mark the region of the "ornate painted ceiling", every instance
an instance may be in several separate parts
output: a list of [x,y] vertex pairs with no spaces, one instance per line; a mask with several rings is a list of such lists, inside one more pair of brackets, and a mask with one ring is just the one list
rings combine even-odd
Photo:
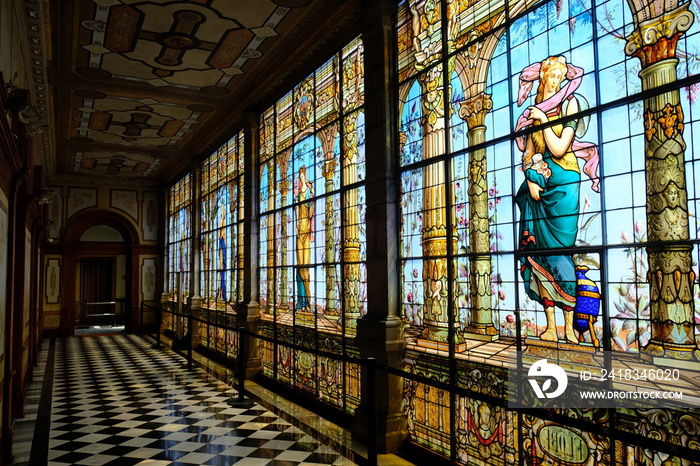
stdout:
[[154,185],[173,182],[188,168],[190,160],[207,156],[245,124],[246,113],[254,115],[281,95],[323,61],[324,53],[351,37],[362,2],[350,0],[75,0],[46,1],[25,0],[44,15],[50,34],[43,36],[48,79],[53,104],[44,107],[51,120],[51,150],[45,151],[47,173],[51,181],[79,184],[108,183],[114,184],[139,183]]

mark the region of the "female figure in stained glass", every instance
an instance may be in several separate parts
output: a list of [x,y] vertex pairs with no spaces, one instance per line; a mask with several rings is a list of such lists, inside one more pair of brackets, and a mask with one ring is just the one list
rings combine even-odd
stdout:
[[311,244],[313,228],[313,203],[310,199],[313,195],[313,184],[307,180],[306,167],[302,166],[299,170],[299,175],[294,185],[294,197],[297,204],[295,209],[296,217],[296,228],[297,232],[296,243],[297,267],[297,300],[296,309],[307,312],[310,310],[309,295],[309,288],[310,276],[308,268],[311,257]]
[[[573,247],[576,239],[579,210],[580,170],[577,158],[583,158],[586,162],[582,170],[594,181],[593,190],[598,191],[598,180],[595,175],[598,161],[596,147],[589,143],[581,143],[575,139],[580,119],[565,119],[579,111],[579,102],[573,93],[580,84],[583,70],[567,63],[563,56],[552,56],[523,70],[520,77],[521,85],[518,104],[522,105],[535,80],[539,81],[535,105],[528,107],[519,119],[516,131],[529,126],[544,125],[563,118],[563,123],[558,123],[521,137],[516,140],[522,153],[522,167],[525,179],[515,197],[520,210],[520,250],[527,251]],[[522,256],[521,260],[521,273],[528,296],[544,307],[547,327],[539,337],[546,341],[558,341],[554,307],[564,310],[564,339],[572,344],[578,342],[573,325],[573,313],[576,303],[576,271],[571,255],[544,254]]]
[[219,258],[218,262],[219,274],[219,285],[218,296],[220,300],[226,302],[227,300],[226,274],[227,264],[227,245],[225,233],[225,228],[220,228],[218,234]]
[[226,277],[227,265],[228,247],[226,235],[226,226],[227,222],[226,215],[226,207],[229,202],[227,187],[221,187],[217,194],[217,202],[215,211],[216,221],[216,226],[218,230],[217,238],[218,254],[218,261],[217,265],[219,277],[218,283],[217,298],[225,302],[227,301],[227,294]]

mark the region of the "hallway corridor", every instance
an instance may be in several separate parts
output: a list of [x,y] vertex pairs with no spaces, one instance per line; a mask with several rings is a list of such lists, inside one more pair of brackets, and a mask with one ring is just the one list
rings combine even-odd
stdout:
[[[48,465],[122,465],[147,464],[152,466],[185,464],[250,466],[257,465],[350,465],[354,463],[258,404],[249,409],[233,408],[226,402],[237,394],[226,385],[199,368],[188,369],[185,360],[169,350],[156,349],[145,339],[132,335],[73,337],[55,342],[54,379],[48,445]],[[32,450],[43,447],[47,441],[36,437],[41,429],[37,429]],[[50,356],[46,374],[51,372]]]

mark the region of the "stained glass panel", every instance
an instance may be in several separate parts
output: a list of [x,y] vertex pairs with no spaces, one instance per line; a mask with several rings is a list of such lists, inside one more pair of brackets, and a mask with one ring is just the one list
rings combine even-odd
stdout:
[[190,179],[189,174],[172,186],[169,193],[168,226],[168,254],[169,258],[168,275],[168,290],[170,294],[170,300],[175,303],[181,303],[190,294],[190,262],[191,232],[190,228],[191,222],[191,207],[192,197]]
[[[414,442],[440,454],[449,457],[451,452],[450,439],[451,424],[450,419],[450,396],[448,392],[426,384],[405,379],[404,386],[404,411],[407,416],[409,434]],[[445,382],[448,378],[445,367],[441,367],[441,362],[429,356],[419,355],[420,353],[407,352],[404,369],[408,372],[442,382]]]
[[442,55],[442,20],[441,16],[442,2],[434,0],[412,0],[400,3],[399,7],[397,25],[398,30],[399,78],[403,80],[424,69],[438,62]]
[[358,37],[342,49],[342,75],[341,79],[343,84],[342,92],[343,100],[343,111],[346,113],[358,109],[364,105],[364,73],[363,42]]
[[567,461],[572,464],[593,464],[604,466],[615,464],[613,458],[605,452],[610,448],[610,440],[604,436],[582,430],[560,425],[554,422],[523,414],[522,419],[523,450],[522,454],[527,464],[546,464],[553,461]]
[[420,161],[423,157],[423,143],[421,122],[422,118],[422,109],[420,97],[420,84],[416,81],[411,81],[401,86],[400,91],[400,102],[401,112],[399,140],[401,156],[401,164],[406,165]]
[[[697,71],[698,27],[684,11],[698,12],[698,2],[659,4],[618,0],[476,1],[398,1],[397,24],[397,78],[400,203],[401,298],[407,345],[406,368],[435,380],[454,379],[459,386],[501,397],[497,381],[500,375],[482,364],[498,367],[509,349],[527,350],[543,357],[558,357],[572,350],[592,353],[607,349],[635,359],[642,351],[682,360],[699,347],[698,255],[699,165],[693,147],[698,137]],[[439,390],[407,380],[403,397],[412,441],[462,464],[651,464],[681,460],[621,443],[615,463],[609,437],[504,409],[501,405],[458,396],[455,404],[440,401]],[[455,430],[449,436],[440,419],[447,410]],[[561,412],[566,417],[598,417],[598,413]],[[675,31],[662,38],[656,32],[662,23]],[[425,14],[441,10],[440,22],[431,23]],[[631,419],[623,422],[640,426],[654,421]],[[668,411],[664,420],[684,415]],[[448,42],[434,51],[428,44]],[[611,420],[602,412],[602,424]],[[674,262],[674,276],[667,265]]]
[[275,154],[275,117],[274,108],[271,108],[261,115],[259,122],[260,128],[259,134],[260,140],[259,155],[259,159],[262,164]]
[[[343,355],[354,333],[355,320],[366,310],[365,194],[362,184],[365,178],[364,72],[363,43],[359,38],[352,41],[282,98],[260,118],[266,123],[261,137],[260,282],[262,313],[268,329],[283,343],[295,343],[312,350],[322,349]],[[276,349],[268,348],[262,357],[270,358],[276,352],[275,359],[263,362],[267,374],[349,412],[357,406],[357,378],[344,378],[346,363],[333,362],[330,358],[318,358],[308,351],[290,349],[279,343]]]
[[456,432],[457,454],[458,461],[464,464],[475,463],[487,466],[496,466],[516,464],[519,453],[516,447],[517,431],[517,413],[509,411],[502,407],[485,402],[459,397],[456,408],[457,416],[455,428]]
[[292,143],[293,125],[293,92],[291,91],[277,102],[275,110],[276,119],[274,132],[276,144],[275,149],[276,151],[280,151],[289,147]]
[[316,105],[314,76],[312,75],[303,81],[294,89],[293,114],[293,130],[295,134],[304,134],[308,128],[314,125],[315,119],[315,109]]
[[337,80],[339,76],[338,71],[339,62],[336,56],[323,65],[316,73],[316,87],[315,91],[316,99],[316,119],[319,126],[323,126],[338,119],[339,106],[337,90],[339,86]]
[[[243,148],[243,133],[241,132],[222,146],[213,154],[203,162],[202,170],[200,214],[201,218],[200,290],[203,308],[230,313],[235,311],[235,304],[242,296],[242,259],[244,235],[238,233],[242,229],[244,201],[243,196],[243,156],[240,152]],[[225,338],[223,333],[214,340],[219,341],[215,349],[225,352],[223,344]],[[210,330],[217,334],[225,331],[212,326]]]
[[[191,292],[191,258],[192,236],[191,226],[192,218],[192,192],[190,175],[186,175],[169,189],[168,199],[167,268],[167,279],[166,290],[168,294],[168,305],[170,311],[180,313],[184,310],[187,298]],[[170,314],[164,314],[164,327],[172,332],[175,338],[180,338],[187,333],[187,324],[186,320]]]

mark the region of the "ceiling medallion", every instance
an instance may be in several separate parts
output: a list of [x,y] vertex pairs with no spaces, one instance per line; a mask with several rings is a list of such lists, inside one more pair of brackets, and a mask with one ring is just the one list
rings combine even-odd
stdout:
[[159,42],[166,47],[181,50],[189,49],[198,46],[196,45],[199,41],[195,38],[184,34],[176,34],[166,34],[158,38]]
[[245,49],[241,55],[242,57],[252,59],[256,59],[262,57],[262,53],[260,51],[252,49]]
[[106,28],[106,23],[101,20],[84,20],[80,23],[83,27],[89,30],[100,33],[104,33]]

